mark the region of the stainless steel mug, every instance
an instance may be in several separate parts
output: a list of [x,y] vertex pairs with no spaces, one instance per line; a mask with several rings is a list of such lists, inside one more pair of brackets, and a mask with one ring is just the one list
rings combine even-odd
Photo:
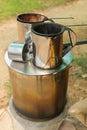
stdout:
[[19,14],[17,17],[18,32],[18,42],[20,43],[24,43],[27,37],[28,38],[30,36],[28,32],[32,31],[31,30],[31,25],[36,23],[40,23],[48,20],[53,22],[53,20],[48,18],[45,16],[41,14],[33,13],[22,13],[24,14]]
[[14,61],[21,62],[26,62],[30,60],[33,56],[32,50],[33,48],[32,47],[32,42],[30,47],[30,44],[20,44],[17,42],[12,42],[14,43],[10,43],[8,47],[8,55],[9,59],[10,59]]
[[[64,56],[76,43],[76,34],[69,28],[65,26],[55,23],[40,23],[38,24],[32,25],[31,32],[32,30],[32,37],[34,44],[34,58],[33,62],[35,66],[45,69],[49,69],[54,68],[61,64],[62,60],[62,56]],[[66,30],[67,31],[69,36],[70,42],[69,46],[63,51],[63,34]]]

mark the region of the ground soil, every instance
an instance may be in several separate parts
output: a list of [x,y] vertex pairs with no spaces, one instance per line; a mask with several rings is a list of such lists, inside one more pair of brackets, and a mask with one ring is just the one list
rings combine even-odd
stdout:
[[[0,108],[1,108],[5,107],[8,103],[9,100],[7,95],[8,91],[5,86],[6,81],[10,80],[9,79],[9,75],[8,68],[5,62],[4,57],[4,56],[9,44],[14,41],[16,41],[18,40],[17,27],[16,17],[15,17],[8,20],[6,20],[1,23],[0,24],[0,62],[1,60],[0,65]],[[58,6],[41,11],[40,11],[36,13],[41,13],[48,16],[48,17],[53,18],[63,18],[72,17],[75,19],[55,19],[55,23],[56,22],[66,25],[79,24],[87,24],[87,0],[78,0],[73,2],[63,5],[59,6]],[[76,77],[76,73],[82,70],[81,69],[77,64],[73,63],[71,65],[69,77],[68,90],[69,103],[69,107],[78,101],[82,99],[87,98],[87,79],[81,78],[80,79]],[[87,26],[72,26],[71,28],[76,32],[77,36],[77,40],[82,40],[87,39]],[[76,47],[72,50],[74,57],[78,57],[80,53],[83,53],[87,52],[87,45],[82,45],[84,46],[78,46]]]

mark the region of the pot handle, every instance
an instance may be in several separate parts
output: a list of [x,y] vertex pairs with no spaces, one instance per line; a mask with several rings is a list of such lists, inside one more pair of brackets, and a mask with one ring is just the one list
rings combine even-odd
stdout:
[[63,56],[64,56],[75,46],[77,41],[76,34],[71,28],[66,27],[65,31],[68,31],[69,38],[70,42],[69,46],[68,44],[67,46],[63,51],[62,57]]

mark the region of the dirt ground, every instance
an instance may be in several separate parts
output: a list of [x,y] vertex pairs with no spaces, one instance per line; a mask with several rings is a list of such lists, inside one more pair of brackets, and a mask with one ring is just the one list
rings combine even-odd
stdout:
[[[6,51],[9,44],[10,43],[14,41],[17,41],[18,37],[17,30],[17,26],[16,17],[9,19],[0,23],[0,61],[1,59],[0,66],[0,109],[4,107],[8,104],[8,101],[7,90],[5,86],[5,82],[9,80],[9,77],[8,68],[6,64],[4,59],[4,55]],[[60,6],[58,6],[41,11],[40,11],[36,13],[41,13],[51,18],[60,18],[65,17],[63,18],[72,17],[75,19],[55,19],[55,23],[56,22],[66,25],[79,24],[87,24],[87,0],[77,0],[77,1]],[[81,69],[79,66],[74,63],[71,63],[72,67],[70,68],[70,72],[68,88],[69,106],[69,107],[78,101],[82,99],[87,98],[87,79],[78,79],[76,76],[76,72],[80,71]],[[77,36],[77,40],[82,40],[87,39],[87,26],[72,26],[71,28],[76,32]],[[78,54],[87,52],[87,45],[82,45],[84,46],[78,46],[76,47],[72,50],[73,52],[74,57],[78,57]],[[4,130],[6,129],[1,129]],[[8,130],[10,130],[9,128]]]

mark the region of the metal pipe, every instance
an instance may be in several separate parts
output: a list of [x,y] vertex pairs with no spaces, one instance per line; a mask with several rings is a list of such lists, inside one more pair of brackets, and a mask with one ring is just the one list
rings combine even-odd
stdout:
[[[56,17],[54,18],[55,17],[49,19],[74,19],[74,17]],[[67,25],[68,27],[75,26],[87,26],[87,24],[75,24],[73,25],[72,23],[71,25]]]
[[[76,45],[82,45],[87,44],[87,40],[86,39],[84,40],[80,40],[76,42]],[[65,48],[66,47],[71,44],[69,43],[71,42],[66,42],[63,44]]]
[[60,18],[56,17],[58,18],[49,18],[52,19],[74,19],[74,17],[58,17]]
[[73,25],[67,25],[68,27],[75,26],[87,26],[87,24],[77,24]]
[[81,40],[77,41],[76,45],[82,45],[87,44],[87,40]]

